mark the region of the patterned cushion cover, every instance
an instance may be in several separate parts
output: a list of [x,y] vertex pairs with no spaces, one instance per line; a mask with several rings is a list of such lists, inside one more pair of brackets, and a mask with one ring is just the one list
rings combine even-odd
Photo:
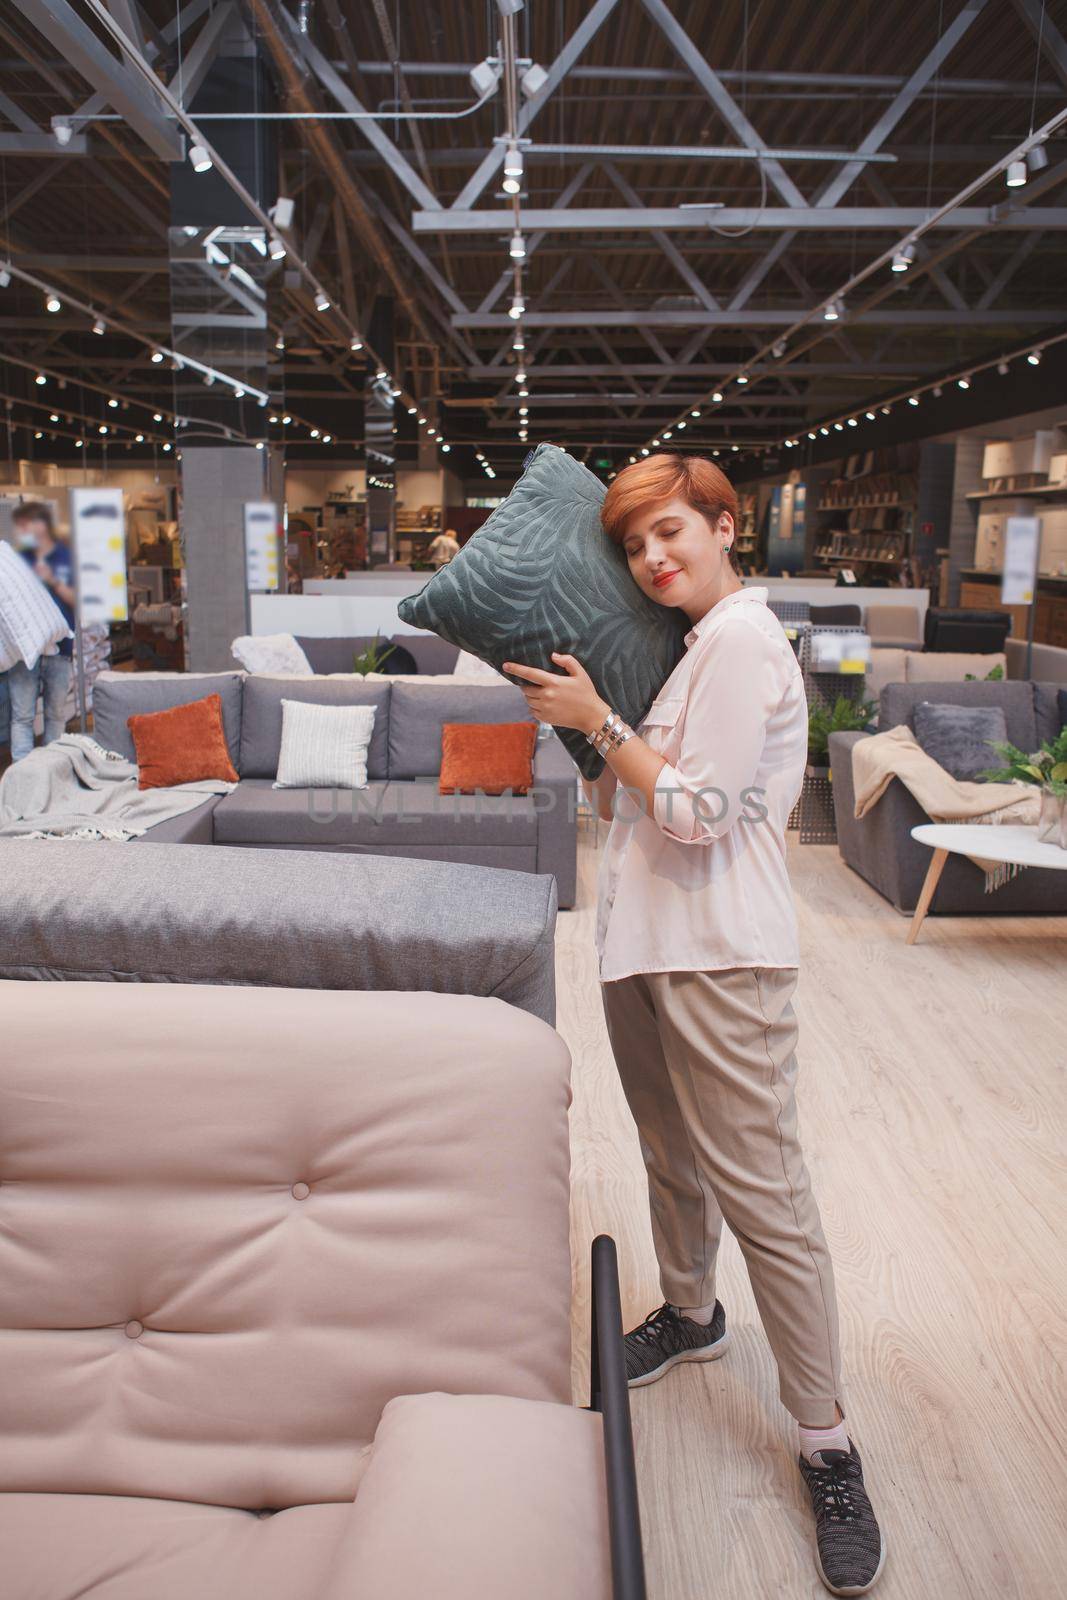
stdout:
[[[684,651],[684,635],[690,625],[687,617],[649,601],[633,583],[622,551],[608,539],[599,522],[605,488],[593,474],[555,445],[542,444],[535,450],[513,492],[449,563],[397,607],[400,618],[411,626],[429,629],[498,668],[506,660],[555,671],[551,652],[571,653],[588,671],[600,695],[632,726],[639,722]],[[586,777],[597,777],[604,765],[581,731],[559,728],[559,736]]]

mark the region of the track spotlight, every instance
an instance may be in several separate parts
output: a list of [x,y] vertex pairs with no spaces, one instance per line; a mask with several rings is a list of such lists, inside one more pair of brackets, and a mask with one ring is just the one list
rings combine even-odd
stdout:
[[357,337],[353,337],[350,341],[349,348],[352,353],[357,353],[363,349],[363,342]]
[[525,351],[525,343],[522,328],[516,330],[513,340],[512,349],[518,352]]
[[62,308],[62,303],[58,296],[53,292],[49,292],[46,297],[45,304],[46,311],[54,314],[59,312]]
[[968,390],[971,385],[970,377],[963,376],[958,379],[958,387],[963,390]]
[[822,425],[819,430],[819,431],[822,436],[828,436],[829,432],[828,428]]
[[780,339],[772,345],[772,354],[775,359],[781,359],[787,351],[787,343],[784,339]]
[[315,300],[315,306],[317,311],[324,312],[330,309],[331,303],[328,296],[321,290],[316,293]]
[[109,408],[116,409],[118,408],[119,404],[118,400],[113,397],[109,398],[107,403]]
[[515,260],[523,260],[526,256],[526,247],[523,235],[520,230],[516,230],[513,234],[510,242],[509,251],[510,257]]
[[508,315],[515,321],[523,315],[525,308],[524,297],[520,294],[515,294],[509,308]]
[[999,375],[1004,376],[1010,371],[1008,361],[1001,360],[997,365],[997,371]]
[[165,442],[162,447],[163,451],[168,453],[172,450],[172,446],[170,442]]
[[748,384],[750,380],[746,374],[743,373],[738,375],[737,382],[740,385]]
[[915,395],[908,396],[908,403],[916,408],[919,404],[919,398]]
[[320,437],[320,430],[316,428],[312,428],[310,431],[310,438],[316,439]]
[[42,373],[36,373],[35,382],[38,386],[44,386],[47,382],[47,377]]
[[281,260],[287,255],[287,248],[284,242],[277,236],[272,236],[268,246],[268,254],[271,260]]
[[144,436],[142,433],[138,433],[135,437],[135,442],[140,443],[144,443]]
[[894,273],[902,273],[906,272],[914,260],[915,248],[912,243],[908,242],[894,253],[892,260],[891,269]]
[[1027,181],[1027,164],[1025,160],[1017,160],[1009,163],[1005,175],[1006,187],[1015,188],[1024,186]]
[[817,436],[815,431],[811,430],[808,434],[809,440],[815,440]]
[[691,417],[699,419],[701,415],[700,409],[693,409],[690,413]]
[[872,411],[867,411],[865,414],[867,420],[875,420],[875,413]]
[[844,431],[843,423],[839,422],[835,422],[833,426],[835,431]]
[[11,280],[11,273],[8,265],[0,266],[0,288],[5,289],[10,286]]
[[164,359],[163,353],[158,350],[154,350],[151,355],[150,359],[153,364],[161,364]]
[[1034,366],[1040,365],[1041,359],[1041,350],[1035,349],[1028,354],[1027,359],[1028,363]]
[[823,316],[826,321],[834,321],[838,320],[841,314],[842,304],[841,300],[835,298],[828,303],[824,310]]
[[52,413],[50,416],[50,421],[53,423],[58,423],[60,419],[58,414]]
[[283,414],[281,418],[281,422],[284,427],[290,424],[292,420],[291,415],[287,414]]
[[451,449],[451,445],[447,443],[443,443],[441,447],[443,453],[449,453]]
[[711,396],[713,403],[721,403],[723,399],[723,394],[719,391],[715,391]]
[[469,78],[472,87],[479,98],[484,98],[494,91],[500,82],[502,71],[500,63],[487,57],[470,71]]
[[205,146],[199,143],[195,143],[189,147],[188,156],[194,172],[201,173],[207,171],[213,166],[212,159]]
[[1027,152],[1026,161],[1030,173],[1035,174],[1048,166],[1048,154],[1043,144],[1036,144]]
[[97,318],[93,323],[92,328],[93,335],[101,336],[106,332],[106,325],[101,319]]
[[527,375],[524,369],[520,368],[515,375],[516,382],[521,385],[526,383]]
[[858,420],[854,417],[847,419],[847,425],[850,427],[854,427],[858,426]]
[[57,144],[62,148],[67,147],[70,143],[73,133],[73,126],[67,118],[60,116],[52,117],[52,132]]

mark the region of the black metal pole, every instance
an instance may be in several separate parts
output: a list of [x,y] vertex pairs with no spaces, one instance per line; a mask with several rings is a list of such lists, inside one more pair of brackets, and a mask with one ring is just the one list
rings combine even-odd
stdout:
[[614,1600],[647,1600],[641,1537],[640,1516],[624,1350],[621,1305],[615,1243],[609,1236],[598,1236],[592,1246],[592,1332],[591,1365],[592,1409],[601,1411],[603,1423]]

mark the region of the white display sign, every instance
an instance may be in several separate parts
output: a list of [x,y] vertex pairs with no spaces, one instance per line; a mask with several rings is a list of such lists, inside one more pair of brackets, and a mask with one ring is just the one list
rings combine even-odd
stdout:
[[77,575],[79,614],[82,627],[128,620],[128,603],[123,492],[120,488],[82,488],[70,490],[71,529]]
[[1001,595],[1001,604],[1033,604],[1040,549],[1040,519],[1032,516],[1011,516],[1006,519]]
[[277,505],[271,501],[245,502],[244,511],[244,525],[247,587],[250,592],[273,592],[279,588],[279,538]]

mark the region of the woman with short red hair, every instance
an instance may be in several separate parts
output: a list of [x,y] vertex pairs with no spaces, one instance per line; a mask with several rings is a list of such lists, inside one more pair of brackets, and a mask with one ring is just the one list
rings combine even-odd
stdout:
[[807,706],[800,666],[762,587],[742,586],[735,551],[737,495],[719,468],[700,457],[659,454],[626,468],[611,482],[601,513],[604,530],[623,552],[634,582],[653,602],[685,613],[687,650],[635,731],[621,721],[574,657],[554,653],[561,674],[504,662],[503,670],[528,680],[527,702],[540,720],[581,730],[605,757],[605,772],[586,792],[611,825],[600,865],[596,933],[605,1018],[622,1084],[638,1128],[649,1184],[653,1233],[665,1302],[626,1337],[630,1386],[652,1383],[679,1362],[717,1359],[728,1343],[724,1309],[715,1294],[716,1259],[723,1221],[738,1239],[778,1370],[780,1397],[799,1425],[799,1464],[816,1513],[816,1561],[822,1581],[837,1595],[866,1593],[883,1569],[886,1548],[864,1486],[859,1454],[845,1427],[833,1268],[798,1137],[795,1098],[797,1024],[792,1004],[800,955],[785,843],[787,820],[800,792],[807,749]]

